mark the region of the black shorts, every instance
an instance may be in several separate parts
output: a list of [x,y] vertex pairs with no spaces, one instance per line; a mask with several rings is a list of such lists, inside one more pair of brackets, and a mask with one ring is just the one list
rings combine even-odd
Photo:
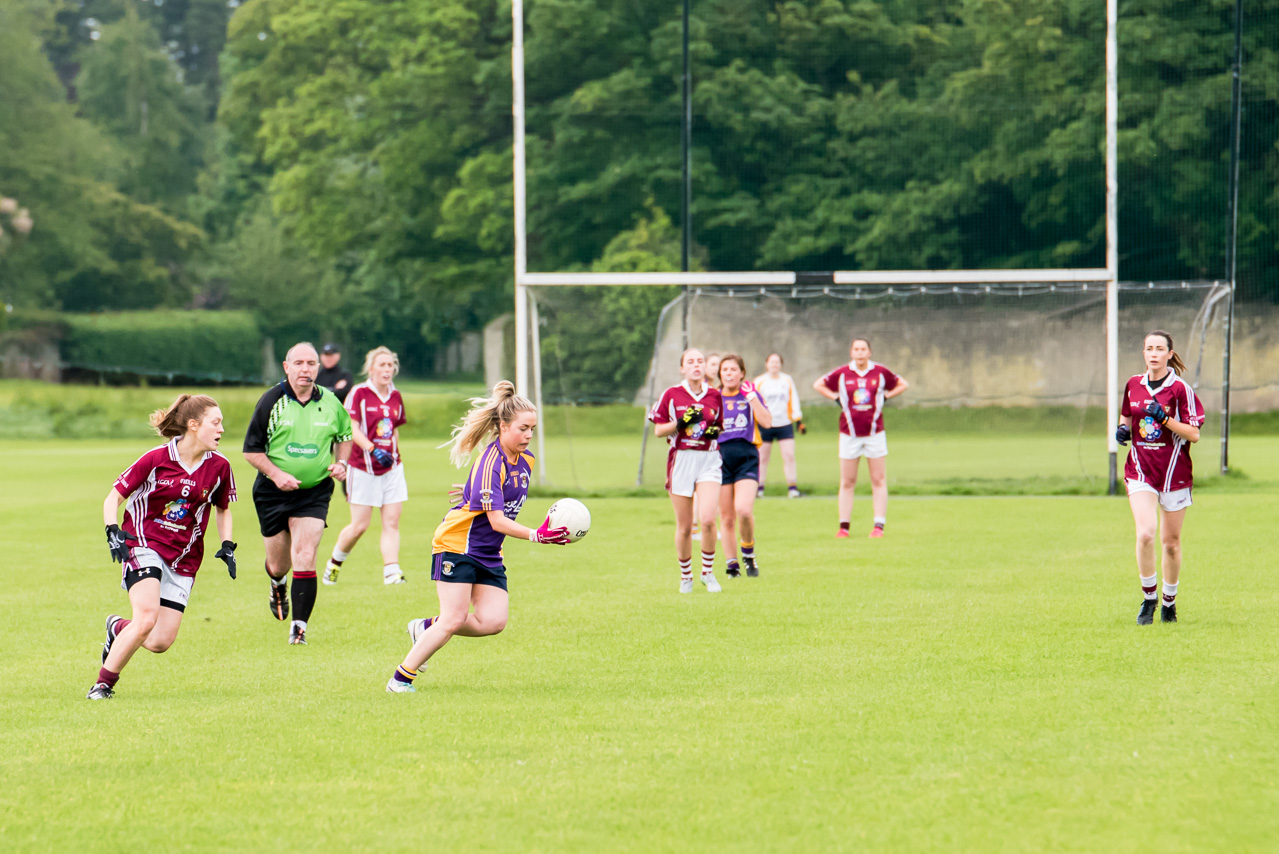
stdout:
[[468,555],[448,552],[433,554],[432,580],[440,582],[475,584],[493,586],[507,591],[507,579],[504,566],[488,567]]
[[317,518],[326,522],[329,505],[334,488],[332,479],[327,477],[317,486],[289,491],[280,490],[271,480],[260,473],[253,485],[252,493],[262,536],[271,537],[288,529],[288,519],[293,518]]
[[718,446],[721,457],[722,484],[731,484],[745,480],[759,481],[759,451],[753,443],[743,440],[731,440]]
[[785,439],[794,439],[794,423],[774,428],[760,428],[760,433],[761,439],[764,443],[768,443]]

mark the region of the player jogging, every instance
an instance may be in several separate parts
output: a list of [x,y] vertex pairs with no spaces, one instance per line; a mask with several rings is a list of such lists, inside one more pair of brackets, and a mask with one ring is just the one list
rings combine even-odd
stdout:
[[718,593],[722,589],[713,574],[716,536],[715,519],[722,477],[721,460],[716,441],[723,429],[721,393],[704,382],[705,358],[699,349],[688,349],[681,355],[680,366],[683,383],[667,388],[648,416],[655,425],[655,436],[667,439],[671,447],[668,455],[666,485],[676,518],[675,544],[680,570],[680,593],[688,593],[693,591],[692,558],[692,534],[694,519],[694,494],[698,497],[698,519],[701,535],[701,580],[709,592]]
[[761,427],[760,463],[758,497],[763,497],[773,441],[777,442],[781,452],[788,497],[793,498],[803,497],[797,485],[797,469],[795,455],[795,431],[806,433],[797,387],[792,377],[782,372],[783,360],[780,354],[774,353],[766,358],[766,372],[754,380],[755,388],[767,407],[772,417],[772,427]]
[[840,405],[839,438],[840,482],[838,494],[839,528],[837,537],[848,538],[860,456],[865,456],[872,486],[873,526],[869,537],[878,539],[884,535],[887,502],[886,469],[887,445],[883,422],[883,402],[905,392],[910,387],[908,382],[883,366],[871,361],[871,346],[867,339],[855,338],[850,347],[851,362],[830,372],[815,382],[814,389]]
[[[230,504],[237,499],[230,462],[216,450],[224,429],[222,413],[213,398],[203,395],[181,394],[168,409],[155,411],[150,418],[150,425],[169,442],[145,453],[118,477],[103,504],[107,541],[112,560],[122,564],[122,586],[128,593],[132,619],[113,614],[107,617],[101,669],[87,699],[111,699],[122,670],[139,647],[158,654],[167,651],[176,638],[202,559],[210,505],[216,510],[216,528],[223,544],[214,556],[225,561],[232,580],[237,576]],[[120,504],[126,503],[123,525],[116,524]]]
[[1204,418],[1203,406],[1190,385],[1179,375],[1186,370],[1168,333],[1158,329],[1145,336],[1143,350],[1147,372],[1131,377],[1126,383],[1116,437],[1119,444],[1132,443],[1124,474],[1136,531],[1136,558],[1143,598],[1137,619],[1138,625],[1151,625],[1158,597],[1155,546],[1157,529],[1162,546],[1163,588],[1160,615],[1162,623],[1177,622],[1175,603],[1182,560],[1181,535],[1186,509],[1192,504],[1192,465],[1189,445],[1198,441]]
[[759,571],[755,553],[755,529],[754,506],[758,482],[760,433],[757,424],[767,427],[771,424],[771,415],[752,384],[744,378],[746,371],[743,357],[729,353],[722,358],[719,369],[720,391],[723,409],[723,430],[718,441],[722,472],[719,506],[728,576],[735,578],[741,575],[736,555],[736,534],[740,529],[742,561],[746,564],[747,577],[758,577]]
[[284,362],[286,378],[259,398],[246,433],[243,450],[246,461],[259,472],[252,489],[264,545],[266,571],[270,579],[269,609],[276,620],[285,621],[290,614],[286,575],[293,569],[293,621],[290,628],[289,644],[306,645],[306,632],[317,594],[316,555],[326,522],[334,481],[345,479],[352,438],[350,416],[334,394],[315,383],[319,360],[313,344],[304,342],[291,347]]
[[413,682],[428,660],[454,636],[479,637],[497,634],[505,628],[510,608],[502,546],[506,535],[541,543],[568,544],[568,528],[550,528],[548,520],[535,530],[514,522],[525,502],[534,461],[527,449],[537,424],[536,408],[526,398],[516,395],[512,382],[502,380],[493,387],[490,398],[476,398],[464,421],[453,430],[450,457],[457,468],[465,465],[474,449],[493,436],[472,465],[459,502],[446,514],[433,536],[433,574],[441,610],[436,617],[411,620],[407,628],[414,645],[385,686],[389,693],[414,692]]
[[341,567],[369,526],[374,508],[380,509],[382,527],[380,540],[384,584],[404,583],[405,577],[399,563],[400,532],[399,525],[403,504],[408,498],[407,486],[398,447],[398,428],[406,422],[403,399],[392,383],[399,370],[398,356],[383,345],[366,354],[363,371],[368,381],[354,386],[346,400],[346,408],[352,423],[352,436],[356,448],[349,459],[350,469],[347,482],[351,522],[341,530],[323,576],[325,585],[336,585]]

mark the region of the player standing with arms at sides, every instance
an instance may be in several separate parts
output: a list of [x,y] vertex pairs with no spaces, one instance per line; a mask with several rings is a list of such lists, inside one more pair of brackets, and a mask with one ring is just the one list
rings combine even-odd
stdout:
[[449,457],[459,469],[467,463],[473,450],[488,441],[471,468],[459,500],[436,529],[433,541],[433,573],[441,610],[437,617],[411,620],[407,628],[414,645],[385,687],[391,693],[414,692],[413,682],[428,660],[455,635],[481,637],[497,634],[505,628],[510,607],[502,545],[506,535],[541,543],[563,545],[569,542],[568,528],[550,528],[547,519],[535,530],[514,522],[526,500],[534,459],[528,449],[537,421],[535,406],[516,392],[513,384],[502,380],[493,387],[490,397],[472,399],[472,410],[453,432]]
[[780,354],[774,353],[768,356],[766,362],[766,373],[755,379],[754,384],[772,417],[772,426],[761,428],[760,473],[757,495],[763,498],[772,444],[775,440],[780,447],[789,498],[798,498],[803,496],[798,488],[794,435],[797,428],[801,434],[806,432],[797,388],[792,377],[782,372],[783,360]]
[[352,435],[356,448],[349,459],[350,469],[347,483],[351,522],[341,530],[323,576],[325,585],[336,585],[341,567],[369,526],[374,507],[380,508],[382,527],[380,545],[384,568],[384,584],[401,584],[406,580],[398,562],[400,543],[399,523],[403,504],[409,495],[398,447],[398,428],[406,422],[403,399],[392,383],[399,370],[398,355],[384,346],[373,349],[366,355],[363,372],[368,379],[352,388],[345,405],[352,423]]
[[334,481],[346,479],[352,438],[350,417],[333,393],[315,383],[319,358],[312,344],[301,342],[289,349],[284,364],[286,379],[267,391],[258,401],[246,433],[243,450],[246,461],[259,472],[253,487],[253,497],[264,542],[266,571],[270,579],[269,609],[276,620],[287,620],[290,612],[286,577],[292,568],[294,580],[292,595],[293,613],[289,644],[307,644],[306,633],[317,595],[316,554],[324,531]]
[[1136,533],[1136,557],[1143,599],[1136,622],[1140,625],[1151,625],[1158,597],[1155,542],[1157,529],[1161,539],[1163,576],[1161,622],[1177,622],[1176,597],[1182,560],[1181,535],[1186,509],[1192,504],[1192,465],[1189,445],[1198,441],[1205,413],[1192,387],[1179,375],[1186,370],[1168,333],[1157,329],[1144,338],[1143,351],[1147,372],[1129,378],[1125,387],[1116,439],[1122,445],[1132,442],[1124,472]]
[[694,495],[698,500],[697,520],[700,526],[702,549],[701,581],[711,593],[721,592],[721,588],[713,573],[716,536],[715,520],[722,477],[721,461],[715,441],[723,430],[721,393],[704,382],[705,358],[696,348],[684,351],[679,364],[683,383],[667,388],[648,416],[655,425],[655,436],[667,439],[671,447],[668,456],[666,486],[674,510],[676,522],[675,545],[681,574],[680,593],[690,593],[693,589],[692,560],[692,536],[694,520]]
[[855,338],[850,348],[850,362],[830,372],[815,382],[813,388],[827,398],[837,402],[841,409],[839,428],[840,485],[838,493],[839,527],[838,538],[848,537],[860,456],[865,456],[872,487],[873,523],[870,538],[883,538],[887,507],[886,465],[887,445],[882,416],[884,402],[905,392],[910,387],[908,382],[883,366],[871,361],[871,347],[868,339]]
[[[237,576],[230,504],[237,499],[230,462],[217,450],[224,429],[222,413],[212,397],[182,393],[167,410],[158,410],[150,416],[150,425],[168,442],[144,454],[120,475],[104,501],[103,510],[108,545],[112,560],[123,565],[122,587],[127,590],[131,608],[131,620],[114,614],[107,617],[101,669],[87,699],[111,699],[121,671],[139,648],[163,654],[175,641],[203,555],[203,538],[208,525],[209,507],[216,509],[216,528],[223,544],[215,556],[225,561],[232,580]],[[123,526],[116,524],[121,503],[126,503]]]
[[723,525],[723,539],[728,577],[741,577],[736,557],[737,533],[740,529],[742,560],[746,566],[748,577],[757,577],[759,572],[755,554],[755,527],[754,506],[758,482],[760,433],[756,424],[768,427],[771,423],[771,415],[752,383],[745,379],[746,371],[743,358],[735,353],[723,356],[719,369],[720,391],[723,409],[723,430],[718,441],[722,472],[722,484],[720,490],[720,515]]

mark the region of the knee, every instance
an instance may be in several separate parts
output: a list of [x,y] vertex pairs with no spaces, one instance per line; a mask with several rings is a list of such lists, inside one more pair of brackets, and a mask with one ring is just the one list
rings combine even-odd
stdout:
[[354,535],[358,537],[364,534],[367,530],[369,526],[369,520],[353,521],[350,524],[350,532]]
[[748,507],[736,509],[736,516],[742,527],[753,526],[754,520],[753,509]]
[[158,612],[149,610],[143,610],[134,614],[130,622],[132,627],[137,633],[139,637],[146,639],[151,633],[156,625],[158,617]]
[[482,628],[487,635],[495,635],[501,633],[507,625],[507,616],[488,619],[483,622]]
[[166,652],[173,644],[173,638],[150,638],[147,647],[149,651],[158,654]]
[[1147,548],[1152,546],[1155,540],[1155,530],[1152,528],[1138,528],[1136,534],[1136,539],[1138,547]]
[[692,522],[684,523],[677,521],[676,524],[676,532],[678,537],[687,537],[691,535],[692,529]]
[[382,520],[382,528],[383,532],[398,532],[399,526],[399,518],[389,519],[384,517]]
[[434,621],[433,626],[438,628],[452,637],[465,622],[467,614],[463,614],[459,616],[449,615],[442,615]]
[[733,531],[737,525],[738,517],[737,515],[727,515],[721,518],[722,528],[726,531]]
[[856,475],[852,476],[841,476],[840,483],[840,488],[844,490],[849,490],[855,487],[857,480]]
[[872,487],[876,489],[881,489],[885,487],[886,481],[885,475],[871,475],[870,479]]
[[1162,542],[1162,546],[1164,554],[1175,557],[1180,555],[1181,550],[1181,546],[1179,537],[1165,537]]

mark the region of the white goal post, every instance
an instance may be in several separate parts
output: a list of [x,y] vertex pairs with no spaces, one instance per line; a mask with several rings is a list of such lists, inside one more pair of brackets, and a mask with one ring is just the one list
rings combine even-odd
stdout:
[[[1110,494],[1117,493],[1117,442],[1112,431],[1119,418],[1118,197],[1117,121],[1118,117],[1118,51],[1117,34],[1118,0],[1106,0],[1105,146],[1105,175],[1106,267],[1091,269],[905,270],[804,272],[784,271],[762,272],[577,273],[557,272],[530,273],[527,269],[527,214],[523,0],[512,0],[513,39],[512,52],[515,329],[516,392],[535,399],[542,422],[540,376],[535,376],[536,387],[530,395],[529,374],[530,357],[540,375],[540,357],[535,338],[534,352],[530,355],[529,287],[669,285],[682,286],[805,287],[829,285],[941,285],[1103,283],[1106,289],[1106,396]],[[542,432],[538,432],[540,478],[546,476]]]

